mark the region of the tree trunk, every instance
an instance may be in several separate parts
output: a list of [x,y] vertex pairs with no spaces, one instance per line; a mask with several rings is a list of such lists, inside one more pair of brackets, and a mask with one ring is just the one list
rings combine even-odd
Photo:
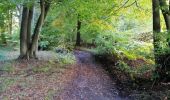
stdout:
[[41,13],[39,17],[35,27],[33,36],[32,37],[32,43],[30,52],[30,56],[32,56],[36,58],[36,52],[38,48],[39,33],[40,33],[44,20],[47,14],[48,10],[46,12],[45,6],[46,8],[45,4],[46,6],[45,2],[46,3],[44,0],[40,0],[41,12]]
[[[159,44],[160,40],[158,34],[159,34],[161,30],[160,26],[161,28],[160,21],[160,15],[159,8],[160,4],[158,0],[152,0],[153,6],[153,39],[155,58],[155,62],[157,65],[155,73],[156,73],[160,76],[159,77],[158,79],[162,81],[163,80],[167,78],[168,78],[167,72],[166,65],[163,65],[166,63],[164,63],[167,58],[167,55],[158,54],[159,50],[158,52],[159,48]],[[164,15],[165,20],[167,20],[166,23],[167,21],[167,29],[169,29],[169,18],[167,19],[167,15]],[[163,14],[165,14],[164,12]]]
[[44,19],[44,21],[48,13],[50,6],[50,0],[49,1],[47,0],[45,2],[45,10]]
[[158,35],[160,33],[161,29],[160,23],[160,19],[159,4],[159,0],[152,0],[152,4],[153,14],[153,41],[154,47],[155,59],[155,63],[158,64],[159,64],[159,60],[158,56],[157,52],[158,54],[158,49],[159,47],[157,43],[159,42]]
[[31,58],[36,58],[36,53],[38,45],[39,34],[41,30],[45,18],[49,9],[50,5],[49,1],[41,0],[40,1],[41,12],[35,27],[33,35],[31,36],[32,25],[33,13],[34,4],[30,7],[28,7],[24,6],[23,9],[22,18],[20,34],[20,56],[19,58],[23,59],[27,59],[29,60]]
[[77,33],[76,42],[76,46],[80,46],[81,44],[81,36],[80,32],[81,26],[81,22],[79,18],[79,14],[78,16],[77,25]]
[[[164,19],[167,31],[168,31],[168,34],[170,34],[170,0],[168,2],[169,2],[169,6],[168,4],[166,0],[160,0],[160,6]],[[170,48],[170,38],[168,37],[167,36],[167,40],[169,48]]]
[[28,17],[29,11],[28,7],[24,6],[23,9],[22,15],[22,19],[20,33],[20,54],[19,58],[22,58],[20,59],[25,58],[27,51],[27,33],[28,21]]
[[170,9],[169,10],[170,5],[168,6],[167,2],[165,1],[167,0],[159,0],[160,7],[165,21],[167,31],[170,31],[170,11],[169,13]]
[[30,59],[30,52],[31,44],[31,40],[32,26],[33,12],[33,6],[31,6],[29,10],[29,14],[28,17],[29,15],[28,21],[27,34],[27,59]]
[[[168,14],[164,14],[163,12],[163,16],[165,21],[166,29],[168,33],[169,35],[170,33],[170,15]],[[168,36],[167,39],[166,37],[167,41],[167,42],[170,49],[170,38]]]
[[12,25],[13,21],[12,23],[13,19],[13,14],[11,10],[9,10],[9,34],[12,34]]
[[154,49],[155,63],[157,67],[156,68],[155,73],[159,75],[161,77],[160,71],[161,69],[160,70],[161,66],[160,68],[161,65],[158,53],[159,45],[159,37],[158,39],[159,36],[158,35],[160,32],[161,31],[160,18],[159,4],[159,0],[152,0],[152,4],[153,14],[153,41]]
[[[158,68],[157,71],[159,75],[161,80],[164,79],[162,80],[166,80],[170,79],[170,74],[168,73],[170,70],[169,64],[170,60],[170,58],[169,60],[170,54],[168,53],[164,54],[160,54],[159,57],[160,58],[159,63],[159,64],[162,66]],[[168,3],[167,0],[159,0],[160,6],[164,19],[167,31],[168,31],[168,34],[170,34],[170,0],[168,0]],[[170,48],[170,39],[169,37],[165,37],[167,40],[169,48]]]
[[165,20],[166,28],[169,33],[170,30],[170,15],[166,14],[163,14],[164,20]]

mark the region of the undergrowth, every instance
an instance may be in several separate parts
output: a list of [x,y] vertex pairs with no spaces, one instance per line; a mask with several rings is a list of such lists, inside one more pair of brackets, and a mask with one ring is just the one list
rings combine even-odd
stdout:
[[[128,32],[122,32],[117,33],[109,32],[104,32],[103,36],[99,34],[95,40],[97,46],[95,49],[99,55],[106,55],[109,57],[113,57],[109,60],[115,59],[114,63],[115,63],[118,69],[124,71],[124,72],[129,74],[130,77],[134,80],[135,80],[135,77],[142,77],[148,79],[152,79],[152,71],[155,70],[154,61],[153,44],[149,42],[148,42],[146,42],[138,38],[134,38],[136,35],[127,31]],[[151,38],[150,38],[151,41],[153,39]],[[150,32],[149,35],[151,35]],[[148,74],[149,72],[149,76]],[[149,38],[148,40],[149,41]]]

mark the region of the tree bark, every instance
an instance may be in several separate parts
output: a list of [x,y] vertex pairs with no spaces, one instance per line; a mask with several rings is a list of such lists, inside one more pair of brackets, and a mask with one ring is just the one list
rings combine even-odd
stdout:
[[[168,34],[170,34],[170,0],[167,2],[169,2],[169,6],[168,3],[167,4],[166,0],[160,0],[160,6],[164,19],[167,31],[168,31]],[[170,39],[168,36],[167,39],[168,45],[170,48]]]
[[[170,6],[169,4],[169,7],[166,1],[167,0],[159,0],[160,7],[163,15],[166,26],[167,31],[170,31],[170,11],[169,13],[170,9],[169,10]],[[169,2],[169,1],[168,0],[168,2]]]
[[159,48],[158,41],[159,43],[158,35],[160,32],[161,31],[160,18],[159,4],[159,0],[152,0],[152,4],[153,14],[153,41],[154,47],[155,59],[155,63],[158,64],[159,64],[158,49]]
[[[152,0],[153,6],[153,40],[154,48],[155,58],[155,62],[157,65],[155,72],[156,73],[159,75],[159,81],[163,79],[166,79],[168,77],[167,72],[168,72],[166,68],[167,65],[163,65],[166,63],[164,63],[167,58],[167,55],[157,54],[160,52],[158,51],[160,46],[159,45],[159,41],[160,41],[159,37],[158,33],[159,34],[161,30],[160,19],[160,14],[159,9],[160,5],[159,0]],[[167,25],[167,30],[169,27],[169,23]],[[165,16],[165,18],[166,20],[170,20],[168,19],[166,19],[167,16]],[[163,14],[165,14],[164,12]],[[167,21],[168,23],[169,21]]]
[[12,10],[9,10],[9,34],[12,34],[12,29],[13,19],[13,15]]
[[[161,66],[157,68],[157,73],[158,73],[160,77],[158,78],[162,80],[163,79],[168,80],[168,78],[170,78],[170,75],[169,77],[168,72],[170,71],[170,68],[168,62],[170,62],[169,58],[170,56],[170,54],[168,53],[164,54],[160,54],[159,56],[159,60],[158,62],[160,65]],[[167,4],[167,0],[159,0],[160,2],[159,1],[160,6],[164,19],[167,31],[168,31],[168,34],[170,34],[170,0],[168,0],[168,2]],[[169,37],[165,37],[167,40],[169,48],[170,48],[170,40],[169,42],[170,38]]]
[[[157,66],[159,63],[159,58],[157,53],[158,47],[159,49],[157,42],[158,42],[157,35],[161,30],[160,22],[160,18],[159,5],[159,1],[157,0],[152,0],[152,8],[153,22],[153,41],[154,49],[155,63]],[[155,71],[156,74],[158,74],[158,66],[157,69]]]
[[34,32],[32,36],[31,35],[32,23],[33,15],[33,11],[34,5],[33,5],[30,7],[28,7],[24,6],[23,9],[22,18],[20,34],[20,56],[19,58],[23,59],[27,59],[29,60],[31,58],[36,58],[36,53],[38,45],[39,34],[41,30],[42,26],[44,22],[44,20],[46,16],[50,6],[50,3],[48,1],[44,0],[40,0],[40,2],[41,12],[35,27],[34,30]]
[[19,58],[22,58],[20,59],[25,58],[25,56],[27,52],[27,33],[28,21],[28,17],[29,11],[28,7],[24,6],[23,9],[22,15],[22,19],[20,33],[20,54]]
[[26,55],[28,60],[29,58],[30,60],[30,55],[31,41],[32,27],[33,11],[33,6],[31,6],[29,10],[29,15],[27,16],[29,16],[28,20],[27,33],[27,55]]
[[44,21],[48,13],[50,7],[50,3],[51,1],[50,0],[46,0],[45,3],[45,10],[44,19]]
[[81,26],[81,22],[79,18],[79,14],[78,16],[77,25],[77,33],[76,42],[76,46],[81,46],[81,36],[80,32]]
[[40,33],[43,23],[48,11],[46,7],[46,2],[44,0],[40,0],[41,13],[39,17],[35,27],[33,36],[32,37],[32,43],[31,47],[30,54],[31,57],[35,57],[36,59],[36,52],[38,48],[39,33]]

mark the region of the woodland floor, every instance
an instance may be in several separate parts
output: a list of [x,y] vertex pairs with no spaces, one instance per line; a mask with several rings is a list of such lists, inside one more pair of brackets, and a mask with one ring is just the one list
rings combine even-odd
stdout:
[[[110,73],[104,70],[102,65],[95,62],[93,57],[91,53],[84,51],[77,51],[77,50],[73,52],[76,57],[76,64],[68,65],[61,65],[54,60],[55,52],[49,52],[43,51],[38,54],[40,60],[22,61],[10,60],[12,61],[0,61],[0,100],[134,100],[129,95],[136,95],[137,97],[142,96],[142,97],[149,93],[145,92],[144,94],[138,93],[131,93],[130,90],[127,96],[122,96],[121,93],[119,83],[118,85],[113,77],[115,76],[110,77]],[[14,59],[18,56],[18,52],[8,52],[5,56],[7,60]],[[165,94],[163,99],[148,97],[145,99],[134,99],[137,100],[169,100],[166,98],[167,94]],[[148,94],[151,95],[153,94]]]
[[75,51],[75,54],[77,58],[77,64],[75,68],[74,69],[74,76],[73,78],[61,94],[60,93],[58,98],[59,98],[62,100],[119,100],[126,99],[119,96],[119,93],[115,85],[116,84],[109,76],[107,72],[103,69],[102,69],[101,65],[94,63],[95,62],[91,54],[87,52],[79,51]]
[[[77,63],[73,65],[71,65],[63,66],[54,61],[48,59],[53,59],[52,53],[50,52],[41,52],[38,57],[43,58],[37,61],[33,60],[29,61],[1,61],[0,64],[0,100],[118,100],[127,99],[120,96],[118,91],[115,85],[116,84],[113,79],[111,79],[106,71],[102,68],[100,64],[94,63],[94,60],[91,54],[87,52],[81,51],[75,51],[74,54],[76,57]],[[9,60],[10,59],[15,59],[19,53],[15,52],[11,52],[5,55],[8,55],[3,57],[5,57]],[[48,57],[44,56],[44,54],[49,56]],[[47,59],[42,59],[45,58]]]

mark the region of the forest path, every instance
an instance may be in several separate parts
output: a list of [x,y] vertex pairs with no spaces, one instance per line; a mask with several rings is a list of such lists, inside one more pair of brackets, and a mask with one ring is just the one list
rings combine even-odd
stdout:
[[95,63],[94,59],[91,53],[90,52],[82,51],[75,51],[74,53],[77,59],[77,63],[76,68],[73,69],[77,71],[72,72],[76,75],[74,77],[71,81],[65,88],[57,97],[57,99],[64,100],[126,100],[128,99],[121,98],[117,89],[116,90],[116,86],[114,80],[110,78],[107,72],[102,68],[100,64]]

